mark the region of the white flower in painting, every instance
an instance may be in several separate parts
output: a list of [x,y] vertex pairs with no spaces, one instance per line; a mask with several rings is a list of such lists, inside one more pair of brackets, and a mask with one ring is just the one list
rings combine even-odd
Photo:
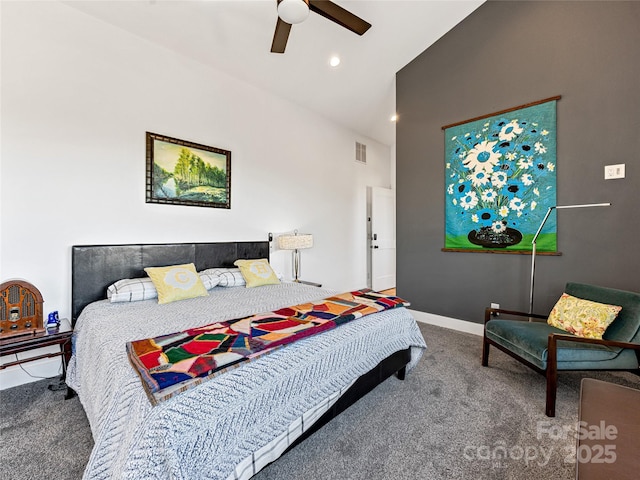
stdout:
[[467,138],[471,136],[471,133],[467,133],[466,132],[465,137],[467,137]]
[[500,233],[505,231],[506,229],[506,225],[502,222],[504,221],[494,221],[492,225],[492,230],[497,233]]
[[541,135],[546,136],[549,134],[549,131],[545,129],[543,129],[541,133]]
[[547,169],[551,172],[553,172],[555,168],[555,165],[552,163],[550,161],[547,165]]
[[526,205],[520,198],[516,197],[512,198],[509,203],[509,208],[516,211],[520,212]]
[[449,184],[447,188],[447,192],[449,195],[453,194],[454,184]]
[[474,172],[471,176],[471,180],[472,184],[474,187],[478,187],[482,186],[486,184],[490,181],[490,178],[488,174],[483,170],[479,170]]
[[494,172],[491,177],[491,182],[494,187],[498,188],[502,188],[506,183],[508,179],[508,177],[506,173],[502,171],[497,171],[499,172]]
[[509,152],[505,154],[505,156],[507,159],[508,160],[513,161],[516,157],[517,154],[514,152]]
[[453,198],[452,202],[455,207],[457,204],[457,199],[455,198]]
[[487,122],[482,126],[487,127],[489,127],[490,123],[491,122]]
[[537,203],[536,201],[532,201],[530,205],[530,209],[533,211],[537,207]]
[[518,162],[518,167],[524,170],[528,169],[533,166],[533,162],[532,159],[528,158],[520,158]]
[[455,141],[457,138],[457,136],[453,136],[451,139],[451,141]]
[[540,142],[536,142],[534,145],[534,148],[537,153],[542,154],[546,153],[547,151],[546,147]]
[[471,216],[472,222],[477,223],[479,222],[479,218],[477,214],[474,214]]
[[451,167],[451,163],[446,163],[446,169],[450,169]]
[[484,202],[491,203],[495,202],[497,195],[494,189],[488,189],[484,190],[481,194],[481,198]]
[[507,217],[509,213],[510,212],[508,207],[506,206],[501,206],[498,212],[500,216],[505,217]]
[[503,126],[499,134],[500,141],[510,141],[518,135],[524,131],[519,125],[517,120],[513,120],[504,126]]
[[467,210],[474,208],[478,203],[477,193],[472,191],[464,195],[460,200],[460,205],[466,210]]
[[526,186],[529,186],[533,184],[534,182],[533,178],[531,174],[525,173],[526,174],[522,174],[521,179],[522,183]]
[[488,173],[490,173],[498,162],[502,154],[493,151],[493,147],[498,143],[496,142],[483,141],[475,146],[468,152],[466,157],[463,161],[463,164],[467,169],[476,171],[483,170]]
[[538,188],[536,186],[533,190],[533,192],[536,196],[540,196],[540,193]]

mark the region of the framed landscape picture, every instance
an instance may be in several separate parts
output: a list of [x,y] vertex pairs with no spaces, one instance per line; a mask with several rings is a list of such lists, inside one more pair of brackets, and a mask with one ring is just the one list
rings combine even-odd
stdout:
[[146,132],[146,203],[157,203],[230,209],[231,151]]
[[[445,135],[445,251],[496,252],[531,252],[532,240],[549,207],[556,206],[556,103],[559,96],[442,127]],[[540,234],[537,245],[540,252],[557,252],[555,214]]]

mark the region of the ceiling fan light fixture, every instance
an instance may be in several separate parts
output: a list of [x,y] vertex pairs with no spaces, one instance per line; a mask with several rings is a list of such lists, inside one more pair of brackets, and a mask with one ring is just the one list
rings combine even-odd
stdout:
[[302,22],[309,16],[309,9],[308,0],[280,0],[277,7],[278,15],[284,22],[291,24],[297,24]]

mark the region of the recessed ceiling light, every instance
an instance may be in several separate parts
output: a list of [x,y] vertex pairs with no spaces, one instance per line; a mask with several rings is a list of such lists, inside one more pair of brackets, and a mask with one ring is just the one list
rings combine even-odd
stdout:
[[391,116],[390,119],[391,122],[397,122],[398,118],[398,116],[399,115],[395,114]]
[[329,61],[330,66],[335,67],[339,65],[341,61],[339,57],[337,56],[332,56]]

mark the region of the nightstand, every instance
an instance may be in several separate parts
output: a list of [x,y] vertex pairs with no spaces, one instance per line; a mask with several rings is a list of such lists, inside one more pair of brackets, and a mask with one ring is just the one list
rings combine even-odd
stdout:
[[[28,358],[19,359],[0,365],[0,370],[16,365],[40,359],[62,356],[63,372],[61,379],[61,387],[66,377],[66,368],[72,354],[71,339],[73,333],[73,329],[69,320],[65,319],[61,319],[60,324],[57,328],[51,328],[39,333],[0,339],[0,356],[12,355],[32,350],[53,345],[60,345],[60,352],[48,353]],[[71,395],[72,389],[67,389],[67,399]],[[57,386],[50,386],[50,389],[57,389]]]

